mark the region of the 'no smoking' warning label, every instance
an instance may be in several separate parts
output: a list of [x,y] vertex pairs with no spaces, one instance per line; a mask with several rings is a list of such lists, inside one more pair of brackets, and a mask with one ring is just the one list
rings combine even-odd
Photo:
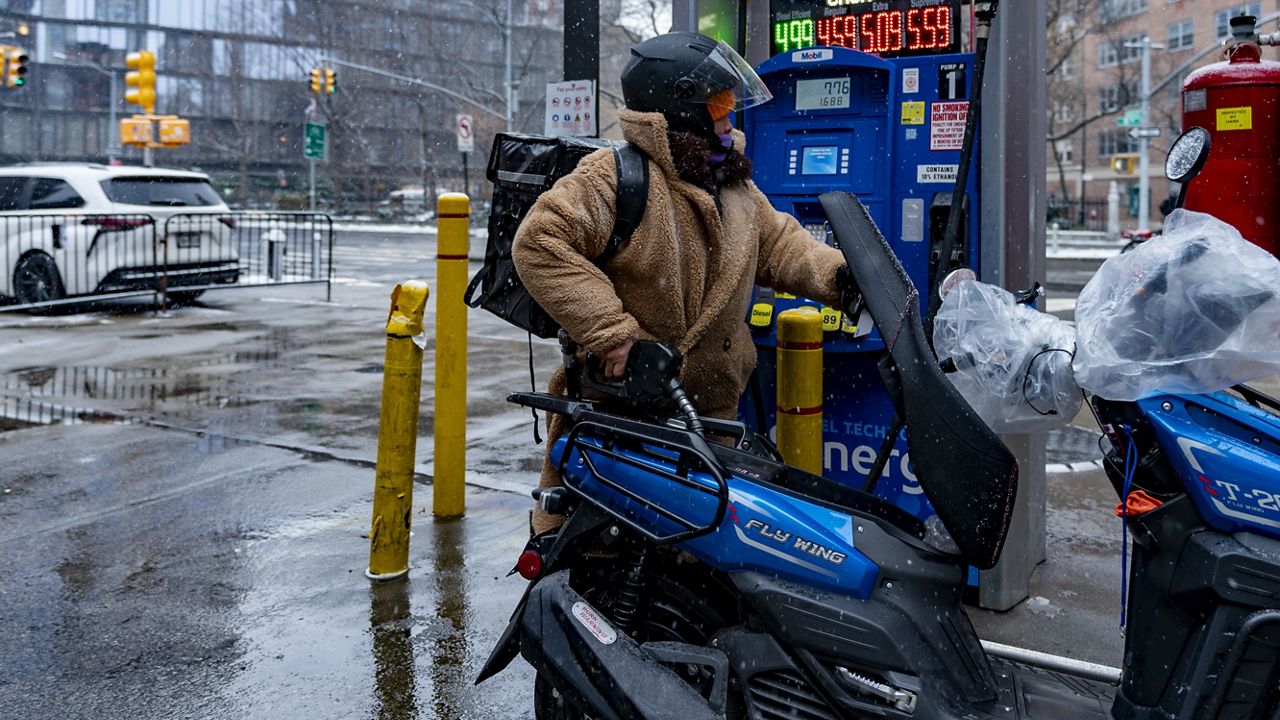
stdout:
[[930,149],[934,151],[948,151],[961,149],[968,106],[968,102],[964,101],[932,103],[930,115]]

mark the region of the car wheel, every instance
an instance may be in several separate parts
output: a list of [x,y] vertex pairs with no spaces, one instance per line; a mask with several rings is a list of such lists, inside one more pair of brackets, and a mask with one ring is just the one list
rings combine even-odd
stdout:
[[14,284],[15,294],[20,304],[31,304],[58,300],[65,297],[65,292],[55,261],[47,254],[36,252],[23,257],[18,263],[14,271]]
[[202,295],[204,291],[168,291],[167,296],[168,302],[173,305],[189,305],[193,303]]

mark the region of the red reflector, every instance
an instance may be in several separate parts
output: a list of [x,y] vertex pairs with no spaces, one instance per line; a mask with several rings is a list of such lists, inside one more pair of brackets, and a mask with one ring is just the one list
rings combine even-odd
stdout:
[[542,570],[542,559],[535,551],[527,550],[519,557],[517,564],[517,570],[521,576],[527,580],[532,580],[538,577]]

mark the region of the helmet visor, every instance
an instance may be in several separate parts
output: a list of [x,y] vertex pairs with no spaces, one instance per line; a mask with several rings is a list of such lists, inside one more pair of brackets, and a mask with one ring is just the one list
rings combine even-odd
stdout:
[[701,63],[685,76],[698,90],[692,101],[707,104],[718,113],[726,114],[731,111],[740,110],[762,104],[772,99],[772,94],[748,62],[722,40],[717,45]]

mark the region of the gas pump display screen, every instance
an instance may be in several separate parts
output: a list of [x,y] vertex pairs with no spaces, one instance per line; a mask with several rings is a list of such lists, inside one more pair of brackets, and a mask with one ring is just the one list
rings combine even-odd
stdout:
[[960,52],[960,0],[771,0],[772,55],[814,46],[838,46],[886,57],[950,53]]
[[796,80],[796,97],[795,110],[849,109],[850,105],[851,84],[850,77],[807,80]]
[[811,146],[802,148],[801,175],[837,175],[838,146]]

